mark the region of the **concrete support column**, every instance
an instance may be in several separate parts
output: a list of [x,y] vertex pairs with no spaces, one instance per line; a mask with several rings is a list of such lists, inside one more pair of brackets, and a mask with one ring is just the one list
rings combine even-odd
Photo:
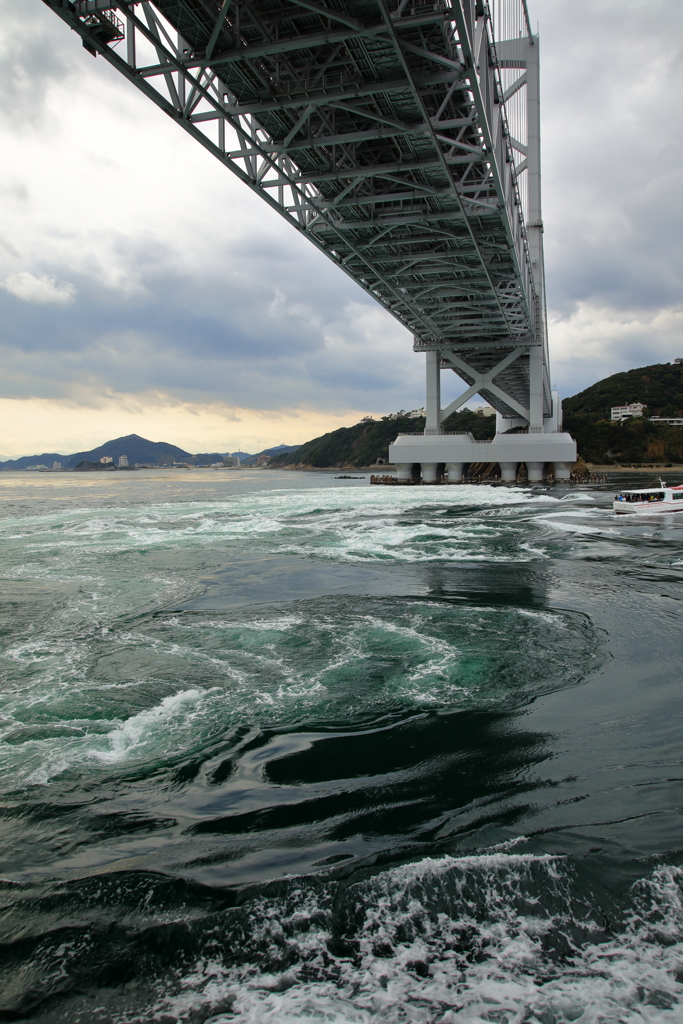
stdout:
[[400,481],[410,481],[412,476],[412,463],[402,463],[400,464],[396,464],[397,478]]
[[543,481],[545,464],[544,462],[533,462],[527,461],[526,464],[529,483],[538,483]]
[[518,462],[500,462],[499,464],[501,472],[501,481],[508,483],[515,483],[517,479],[518,466]]
[[440,352],[428,351],[426,355],[426,414],[425,433],[440,433],[441,413],[440,374],[440,367],[441,357]]
[[542,432],[544,424],[543,409],[543,349],[541,345],[535,345],[529,349],[529,370],[530,374],[529,385],[529,425],[532,432]]
[[461,482],[462,480],[463,467],[464,463],[460,462],[450,462],[446,464],[446,470],[448,477],[449,483]]
[[436,483],[438,463],[421,463],[422,479],[422,483]]
[[554,462],[555,474],[556,481],[563,480],[570,480],[571,464],[567,462]]

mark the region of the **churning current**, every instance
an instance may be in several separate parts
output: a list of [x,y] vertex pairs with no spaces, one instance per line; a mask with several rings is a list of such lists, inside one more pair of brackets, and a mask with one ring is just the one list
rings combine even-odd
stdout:
[[683,1019],[683,733],[682,640],[683,516],[614,517],[613,487],[379,487],[322,473],[167,471],[107,474],[1,474],[0,884],[0,1020],[110,1024],[287,1024],[672,1023]]

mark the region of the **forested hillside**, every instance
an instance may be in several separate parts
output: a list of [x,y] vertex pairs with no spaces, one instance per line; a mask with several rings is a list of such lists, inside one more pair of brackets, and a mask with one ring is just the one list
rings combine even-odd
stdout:
[[[650,464],[683,463],[683,428],[650,422],[651,415],[672,416],[683,415],[683,365],[666,363],[643,367],[610,376],[563,402],[564,428],[576,439],[579,453],[586,462],[604,464]],[[399,433],[422,433],[425,423],[424,417],[414,418],[399,413],[376,420],[365,420],[349,428],[341,428],[305,443],[297,451],[272,458],[270,468],[294,467],[335,468],[371,466],[381,459],[388,462],[388,447]],[[484,417],[466,409],[451,416],[443,425],[445,431],[470,431],[476,439],[492,438],[495,432],[495,416]],[[644,418],[612,423],[610,419],[611,407],[638,401],[648,405]]]
[[[304,466],[316,468],[339,468],[369,466],[375,464],[379,458],[388,462],[388,447],[399,433],[422,433],[425,425],[424,417],[410,418],[401,412],[378,420],[365,420],[349,428],[341,428],[305,443],[295,452],[282,455],[272,459],[268,468],[282,468],[286,466]],[[475,438],[482,439],[493,437],[495,430],[495,416],[484,417],[469,410],[455,413],[444,422],[443,430],[471,431]]]
[[[683,428],[650,422],[650,416],[683,416],[683,364],[663,363],[639,368],[609,376],[563,402],[564,428],[576,439],[579,453],[587,462],[605,464],[662,464],[683,462]],[[643,417],[619,422],[610,422],[611,407],[640,401],[648,406]]]
[[586,414],[609,420],[611,407],[639,401],[647,405],[649,414],[668,416],[683,415],[683,364],[663,363],[634,369],[612,375],[596,383],[574,396],[563,401],[564,414]]

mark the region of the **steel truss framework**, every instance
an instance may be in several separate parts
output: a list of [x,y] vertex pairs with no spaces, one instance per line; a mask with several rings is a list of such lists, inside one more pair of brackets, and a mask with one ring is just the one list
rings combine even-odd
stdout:
[[[538,130],[538,44],[530,29],[524,0],[433,0],[429,3],[389,0],[44,0],[82,39],[86,49],[105,58],[337,264],[414,334],[415,350],[427,352],[428,382],[429,431],[438,431],[443,417],[478,392],[505,417],[520,417],[538,430],[551,411],[544,309]],[[439,409],[437,378],[441,367],[451,368],[471,386],[448,410]],[[508,113],[526,92],[528,101],[513,135]]]

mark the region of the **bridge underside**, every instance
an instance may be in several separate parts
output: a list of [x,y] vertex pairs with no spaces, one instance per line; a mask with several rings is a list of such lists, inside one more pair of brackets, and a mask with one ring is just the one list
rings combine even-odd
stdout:
[[[507,419],[518,418],[539,430],[552,411],[544,319],[540,201],[525,220],[520,181],[528,179],[528,191],[540,190],[537,144],[532,137],[523,142],[511,135],[506,106],[523,90],[537,88],[538,48],[529,30],[525,0],[435,0],[424,4],[382,0],[67,0],[43,0],[77,32],[90,52],[104,57],[337,264],[414,335],[415,350],[427,352],[429,431],[438,431],[445,414],[438,406],[438,370],[448,367],[485,398]],[[525,15],[521,29],[504,11],[513,7]],[[496,38],[507,24],[516,38]]]

